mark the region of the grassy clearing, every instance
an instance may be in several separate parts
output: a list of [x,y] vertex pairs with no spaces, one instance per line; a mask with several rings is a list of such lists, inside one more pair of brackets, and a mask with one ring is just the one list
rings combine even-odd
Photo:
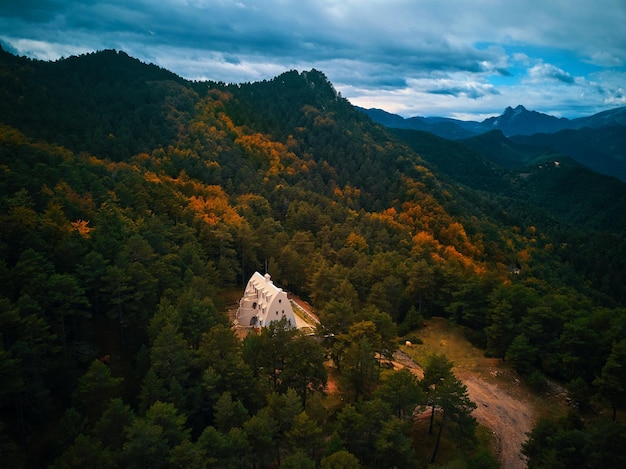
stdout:
[[414,344],[410,347],[402,346],[401,349],[414,359],[417,363],[423,366],[431,354],[445,354],[449,360],[455,363],[455,369],[476,372],[480,372],[484,370],[487,364],[482,351],[469,343],[463,333],[463,329],[450,323],[445,318],[433,318],[428,321],[426,326],[413,334],[421,339],[422,344]]
[[402,344],[400,348],[419,364],[423,366],[431,354],[445,354],[450,361],[454,363],[454,370],[458,375],[466,372],[478,375],[487,382],[495,384],[504,389],[512,396],[533,406],[539,417],[562,415],[566,410],[565,398],[561,393],[552,391],[538,394],[532,391],[508,363],[496,358],[486,358],[482,350],[472,345],[467,339],[463,328],[451,323],[443,318],[431,318],[424,327],[410,335],[420,338],[423,344],[413,344],[410,348]]

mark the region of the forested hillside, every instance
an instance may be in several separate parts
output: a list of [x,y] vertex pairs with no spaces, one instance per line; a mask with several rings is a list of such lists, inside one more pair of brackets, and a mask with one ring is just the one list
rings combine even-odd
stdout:
[[[577,205],[576,197],[552,201],[539,177],[513,175],[442,139],[411,143],[375,124],[339,95],[321,71],[287,72],[267,82],[234,84],[188,81],[113,50],[48,63],[16,57],[0,50],[0,331],[0,455],[9,467],[278,467],[424,467],[433,453],[410,417],[417,404],[439,406],[447,416],[440,462],[465,461],[467,467],[494,467],[494,460],[477,441],[471,403],[445,360],[435,356],[422,382],[407,372],[392,372],[380,364],[396,350],[399,335],[416,334],[424,319],[440,315],[467,328],[471,340],[491,356],[506,358],[525,378],[540,385],[546,377],[566,383],[579,410],[563,421],[543,422],[526,447],[533,467],[554,467],[547,458],[582,461],[582,467],[619,467],[625,462],[623,416],[626,379],[620,365],[626,358],[626,257],[623,185],[608,194],[593,185],[594,203]],[[305,337],[282,322],[241,339],[233,332],[226,310],[227,292],[239,291],[253,272],[267,265],[276,284],[310,301],[322,320],[318,337]],[[565,205],[583,218],[596,217],[590,224],[562,217]],[[325,393],[330,366],[339,394]],[[613,212],[613,225],[599,215],[604,209]],[[569,182],[560,179],[555,191]]]

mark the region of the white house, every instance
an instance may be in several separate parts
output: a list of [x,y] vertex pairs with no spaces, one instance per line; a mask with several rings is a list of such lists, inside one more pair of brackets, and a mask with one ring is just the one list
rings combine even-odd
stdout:
[[243,296],[239,303],[239,307],[236,314],[236,323],[242,326],[248,326],[263,327],[268,325],[272,321],[277,321],[285,317],[294,327],[297,325],[294,313],[286,292],[274,285],[269,274],[262,275],[258,272],[255,272],[247,283]]

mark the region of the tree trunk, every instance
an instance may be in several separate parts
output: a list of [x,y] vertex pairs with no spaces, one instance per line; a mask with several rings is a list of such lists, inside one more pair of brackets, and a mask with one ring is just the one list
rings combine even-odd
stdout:
[[444,424],[445,416],[445,412],[443,412],[436,442],[433,452],[431,460],[431,464],[434,464],[436,456],[438,452],[442,431]]
[[432,407],[428,434],[431,435],[433,434],[433,427],[435,411],[435,405],[433,401]]

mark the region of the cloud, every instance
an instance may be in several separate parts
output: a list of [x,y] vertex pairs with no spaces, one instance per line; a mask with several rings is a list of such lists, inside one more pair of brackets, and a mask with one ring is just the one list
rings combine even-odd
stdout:
[[[59,59],[61,57],[66,57],[92,51],[92,49],[69,44],[58,44],[40,40],[22,39],[15,39],[13,40],[0,36],[0,41],[5,49],[20,55],[24,55],[50,61]],[[4,44],[9,44],[6,48]]]
[[[344,96],[356,102],[375,99],[383,108],[425,112],[417,100],[437,111],[484,114],[490,104],[492,114],[514,104],[554,107],[554,99],[529,87],[541,83],[544,89],[568,97],[558,86],[581,92],[589,108],[605,103],[605,98],[575,81],[593,72],[606,71],[601,80],[611,80],[623,73],[626,56],[626,3],[622,0],[578,0],[575,7],[561,0],[545,0],[541,2],[511,2],[507,0],[473,0],[470,7],[457,0],[158,0],[22,0],[18,2],[0,2],[0,40],[19,53],[47,60],[102,49],[122,49],[134,57],[163,66],[188,79],[213,79],[227,82],[248,81],[270,78],[288,69],[322,69]],[[584,64],[590,71],[581,72],[568,61]]]
[[519,62],[523,65],[528,66],[530,63],[529,57],[526,53],[516,52],[517,53],[513,53],[512,57],[514,61]]
[[597,51],[592,53],[588,61],[593,64],[601,66],[612,67],[620,67],[624,65],[625,58],[624,55],[619,56],[605,51]]
[[501,93],[492,85],[487,83],[481,83],[464,80],[456,80],[445,79],[443,80],[438,80],[429,87],[427,86],[425,90],[426,93],[448,95],[458,97],[464,97],[472,99],[478,99],[490,95],[497,95]]
[[[350,60],[392,66],[402,63],[407,68],[429,70],[463,70],[477,72],[482,70],[482,64],[495,61],[493,52],[475,49],[471,44],[452,35],[440,33],[447,29],[447,19],[441,16],[453,13],[430,2],[363,2],[303,1],[297,2],[266,1],[249,3],[226,1],[206,2],[163,0],[159,2],[107,0],[99,2],[45,1],[40,2],[35,16],[30,10],[11,8],[12,24],[3,29],[6,37],[27,36],[36,33],[41,39],[55,44],[80,45],[89,43],[93,48],[129,48],[135,50],[147,50],[176,45],[183,53],[199,50],[245,56],[261,55],[288,62],[320,62],[334,60]],[[8,13],[6,7],[0,7],[0,17]]]
[[570,74],[563,70],[562,70],[551,64],[540,63],[528,69],[528,75],[532,81],[542,81],[546,79],[552,79],[560,81],[567,84],[574,84],[574,78]]
[[622,106],[626,105],[626,88],[624,85],[626,82],[626,72],[622,73],[607,72],[603,71],[591,75],[591,81],[586,81],[585,84],[588,89],[591,90],[591,93],[595,93],[603,100],[603,104],[611,106]]

